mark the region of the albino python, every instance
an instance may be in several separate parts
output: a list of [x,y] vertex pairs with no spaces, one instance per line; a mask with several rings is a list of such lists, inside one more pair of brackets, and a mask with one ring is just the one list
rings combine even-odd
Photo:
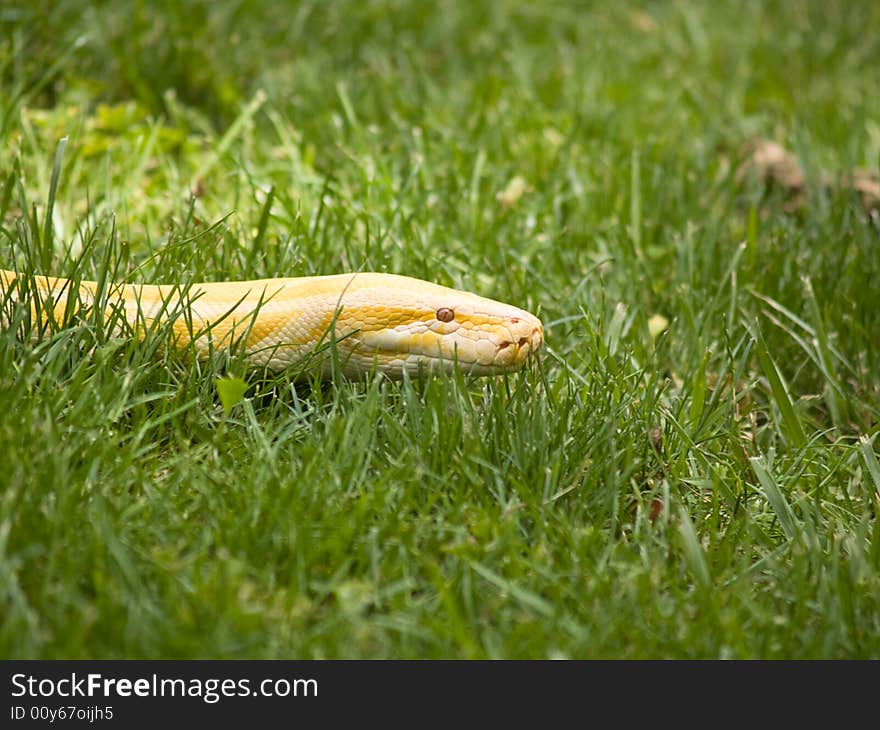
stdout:
[[[377,371],[395,378],[427,371],[452,371],[456,365],[467,375],[492,375],[518,370],[543,343],[543,323],[532,314],[507,304],[413,278],[381,273],[353,273],[327,276],[284,278],[222,283],[198,283],[185,290],[175,285],[111,285],[105,294],[107,314],[121,309],[132,331],[141,333],[155,322],[171,319],[178,350],[193,345],[200,358],[243,337],[245,356],[250,364],[280,370],[310,355],[320,345],[333,341],[342,370],[351,377]],[[72,284],[66,279],[38,276],[31,280],[40,298],[39,310],[32,300],[31,315],[61,323]],[[19,289],[15,272],[0,270],[0,302],[17,300]],[[78,296],[83,305],[92,303],[98,287],[95,282],[81,281]],[[332,369],[327,354],[312,360],[325,376]]]

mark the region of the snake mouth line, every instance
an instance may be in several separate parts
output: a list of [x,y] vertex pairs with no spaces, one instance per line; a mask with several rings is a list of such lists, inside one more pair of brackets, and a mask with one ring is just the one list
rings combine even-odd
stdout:
[[511,340],[502,342],[497,348],[499,352],[504,350],[511,346],[515,346],[519,349],[527,346],[532,351],[536,351],[543,343],[543,336],[540,328],[535,327],[529,336],[521,336],[515,343]]
[[515,339],[508,333],[508,338],[494,345],[494,354],[487,357],[485,351],[480,354],[474,354],[471,347],[462,347],[460,343],[436,343],[436,347],[426,347],[422,344],[397,341],[393,343],[382,341],[381,337],[352,337],[350,351],[362,358],[378,357],[384,360],[418,361],[437,364],[448,363],[456,363],[465,371],[478,371],[484,373],[502,373],[517,369],[538,351],[543,344],[543,331],[539,325],[534,327],[528,335],[523,335]]

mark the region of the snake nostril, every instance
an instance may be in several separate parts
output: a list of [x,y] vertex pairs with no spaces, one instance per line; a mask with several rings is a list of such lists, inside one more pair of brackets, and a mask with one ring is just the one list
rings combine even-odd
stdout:
[[524,336],[519,338],[518,342],[518,346],[521,347],[525,346],[527,343],[528,345],[529,339]]
[[505,349],[511,345],[513,343],[509,342],[505,341],[506,342],[502,342],[498,347],[499,352],[500,351]]

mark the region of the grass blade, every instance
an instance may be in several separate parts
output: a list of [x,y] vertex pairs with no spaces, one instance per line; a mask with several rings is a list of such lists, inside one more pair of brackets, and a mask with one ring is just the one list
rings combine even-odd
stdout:
[[711,586],[711,576],[705,553],[693,523],[687,511],[683,507],[679,512],[679,533],[683,546],[685,560],[691,572],[699,585],[703,587]]
[[765,342],[758,329],[755,339],[755,350],[761,368],[770,385],[771,393],[781,414],[783,430],[792,446],[799,449],[806,445],[807,439],[791,398],[788,389],[776,364],[769,352]]
[[810,278],[805,276],[803,280],[816,334],[815,341],[815,348],[818,352],[818,362],[825,381],[824,396],[834,425],[839,428],[848,416],[845,398],[841,397],[843,393],[835,368],[830,342],[823,321],[823,316],[812,285]]
[[513,582],[501,576],[487,567],[477,562],[471,562],[471,567],[481,576],[491,583],[523,604],[528,606],[545,616],[552,616],[554,612],[552,605],[544,599],[520,587]]
[[878,460],[873,448],[873,440],[862,434],[859,438],[859,446],[863,460],[870,475],[877,493],[880,498],[880,463]]
[[641,188],[640,157],[638,149],[634,149],[631,155],[630,210],[630,217],[631,235],[634,247],[638,251],[641,245],[642,220],[641,219]]
[[41,251],[41,262],[45,270],[50,267],[52,258],[54,232],[53,219],[53,213],[65,149],[69,138],[65,136],[59,140],[56,147],[52,172],[47,206],[45,214]]
[[199,180],[204,178],[218,162],[222,159],[233,143],[242,133],[246,126],[253,118],[266,101],[268,95],[262,90],[258,90],[233,122],[217,144],[215,151],[191,179],[190,189],[195,188]]
[[749,460],[765,496],[775,513],[784,533],[789,540],[795,539],[799,533],[797,519],[782,491],[766,465],[763,457],[751,457]]

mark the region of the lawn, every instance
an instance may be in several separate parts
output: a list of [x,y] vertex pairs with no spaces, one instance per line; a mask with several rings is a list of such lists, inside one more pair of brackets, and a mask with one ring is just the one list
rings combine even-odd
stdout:
[[[82,311],[36,340],[9,300],[0,345],[0,656],[11,658],[880,658],[880,209],[845,182],[852,170],[880,167],[880,33],[880,2],[751,1],[642,3],[418,2],[60,2],[10,4],[0,9],[0,268],[81,278],[180,283],[377,270],[410,275],[507,301],[541,316],[547,347],[524,372],[504,377],[326,382],[246,369],[233,352],[204,363],[168,355],[158,336],[141,343],[115,338],[96,312]],[[781,144],[803,176],[797,185],[751,163],[759,139]],[[216,383],[229,374],[249,383],[244,399],[225,410]]]

